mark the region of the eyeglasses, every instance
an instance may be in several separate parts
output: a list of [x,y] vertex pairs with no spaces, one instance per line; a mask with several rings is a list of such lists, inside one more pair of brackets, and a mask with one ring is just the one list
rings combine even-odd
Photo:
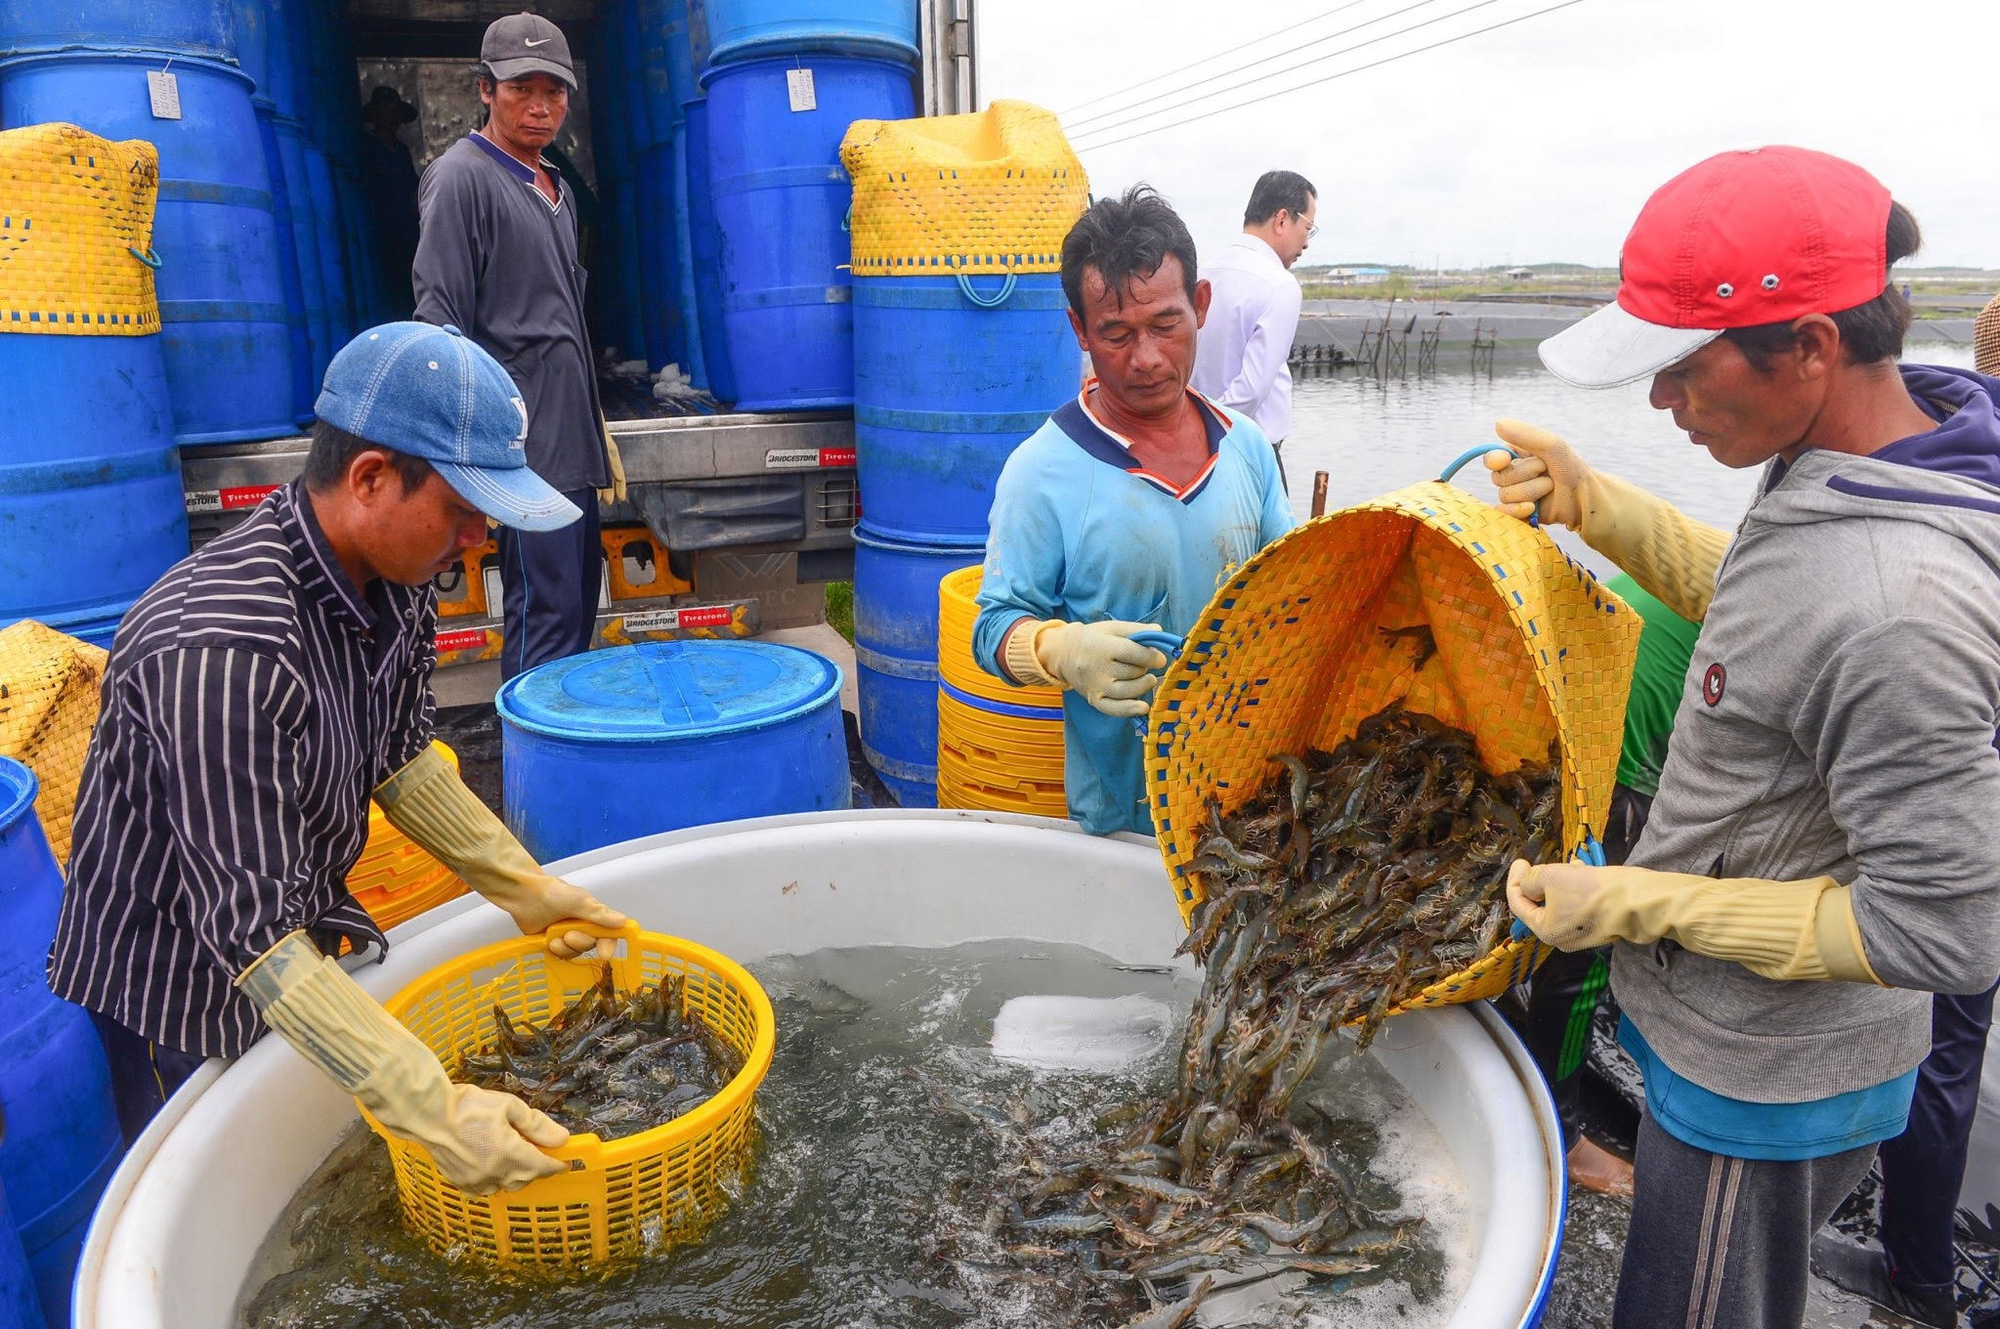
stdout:
[[1315,223],[1307,222],[1301,214],[1293,212],[1291,214],[1295,220],[1304,223],[1306,227],[1306,236],[1309,241],[1316,237],[1320,229]]

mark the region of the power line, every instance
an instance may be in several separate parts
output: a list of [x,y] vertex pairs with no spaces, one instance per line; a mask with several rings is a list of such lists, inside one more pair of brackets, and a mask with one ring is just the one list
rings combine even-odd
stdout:
[[1133,84],[1090,99],[1059,112],[1059,116],[1066,115],[1117,97],[1176,74],[1201,67],[1215,59],[1233,54],[1370,1],[1368,0],[1348,0],[1348,2],[1293,24],[1289,24],[1225,50],[1206,53],[1200,58],[1187,64],[1144,78]]
[[[1094,115],[1083,117],[1074,123],[1079,127],[1125,113],[1154,102],[1176,97],[1194,88],[1221,80],[1250,69],[1298,54],[1308,49],[1438,2],[1440,0],[1415,0],[1400,8],[1332,32],[1282,51],[1260,57],[1182,85]],[[1308,64],[1339,55],[1370,43],[1363,43],[1302,62]],[[1228,87],[1213,93],[1203,94],[1195,100],[1228,92]],[[1275,73],[1282,73],[1302,66],[1293,65]],[[1492,4],[1495,0],[1482,0]]]
[[[1151,109],[1129,118],[1078,130],[1079,138],[1127,127],[1162,114],[1169,114],[1200,102],[1227,95],[1261,82],[1345,56],[1352,53],[1495,4],[1499,0],[1478,0],[1462,8],[1280,68],[1253,79],[1241,80],[1229,86],[1193,96],[1167,106]],[[1435,0],[1417,0],[1419,2],[1384,17],[1395,17]]]
[[1090,149],[1105,148],[1227,113],[1354,74],[1385,65],[1582,3],[1584,0],[1562,0],[1562,2],[1484,27],[1460,34],[1321,78],[1278,90],[1237,103],[1112,139],[1086,145]]

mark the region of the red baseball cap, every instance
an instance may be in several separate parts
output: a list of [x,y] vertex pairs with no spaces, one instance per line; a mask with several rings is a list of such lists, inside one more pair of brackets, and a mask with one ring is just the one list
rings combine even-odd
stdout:
[[1649,377],[1691,354],[1728,329],[1789,321],[1811,313],[1833,314],[1876,299],[1888,286],[1886,231],[1892,196],[1870,173],[1843,159],[1797,147],[1773,146],[1712,156],[1669,181],[1649,198],[1622,247],[1617,300],[1539,345],[1540,357],[1553,375],[1575,386],[1606,389]]

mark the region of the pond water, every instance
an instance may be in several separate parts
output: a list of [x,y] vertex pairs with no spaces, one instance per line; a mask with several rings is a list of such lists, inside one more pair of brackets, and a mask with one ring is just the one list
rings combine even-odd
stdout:
[[[1760,472],[1725,469],[1674,427],[1671,416],[1648,405],[1646,381],[1600,392],[1573,388],[1556,379],[1533,360],[1498,363],[1493,373],[1446,372],[1427,377],[1375,378],[1353,369],[1298,372],[1295,383],[1293,431],[1283,450],[1294,511],[1302,518],[1308,514],[1315,470],[1329,471],[1328,511],[1366,500],[1417,481],[1436,478],[1442,468],[1466,449],[1494,441],[1493,424],[1499,418],[1523,419],[1563,435],[1587,461],[1671,501],[1699,520],[1732,530],[1754,494]],[[1912,361],[1971,367],[1971,348],[1957,344],[1912,342],[1905,357]],[[1484,499],[1494,492],[1477,460],[1460,472],[1456,482]],[[1591,566],[1605,563],[1568,533],[1558,531],[1557,542]]]

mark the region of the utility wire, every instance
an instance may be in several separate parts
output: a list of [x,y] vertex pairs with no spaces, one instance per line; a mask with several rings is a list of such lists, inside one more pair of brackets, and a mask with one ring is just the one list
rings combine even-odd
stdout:
[[[1439,0],[1415,0],[1402,7],[1299,44],[1285,50],[1262,56],[1185,84],[1157,93],[1122,106],[1083,117],[1073,123],[1080,128],[1093,122],[1124,114],[1151,103],[1178,97],[1194,88],[1218,81],[1271,62],[1293,56],[1311,48],[1439,2]],[[1347,47],[1300,63],[1308,64],[1342,54],[1359,47]],[[1191,100],[1223,94],[1234,89],[1224,88],[1213,93],[1203,94]],[[1273,74],[1301,67],[1295,64]],[[1482,0],[1492,4],[1495,0]]]
[[1562,2],[1484,27],[1460,34],[1330,75],[1175,121],[1096,143],[1082,146],[1094,149],[1112,146],[1213,117],[1385,65],[1582,3],[1584,0],[1562,0]]
[[1221,51],[1207,53],[1195,61],[1142,79],[1135,83],[1090,99],[1058,112],[1060,117],[1118,97],[1168,77],[1202,67],[1214,59],[1234,54],[1284,34],[1365,3],[1370,0],[1348,0],[1348,2]]
[[[1169,105],[1150,109],[1124,119],[1077,130],[1077,137],[1087,137],[1137,124],[1160,115],[1173,113],[1200,102],[1228,95],[1262,82],[1333,60],[1366,48],[1464,15],[1499,2],[1499,0],[1476,0],[1472,4],[1320,55],[1316,55],[1250,79],[1240,80],[1228,86],[1192,96]],[[1385,17],[1393,17],[1435,1],[1420,0],[1416,3]]]

